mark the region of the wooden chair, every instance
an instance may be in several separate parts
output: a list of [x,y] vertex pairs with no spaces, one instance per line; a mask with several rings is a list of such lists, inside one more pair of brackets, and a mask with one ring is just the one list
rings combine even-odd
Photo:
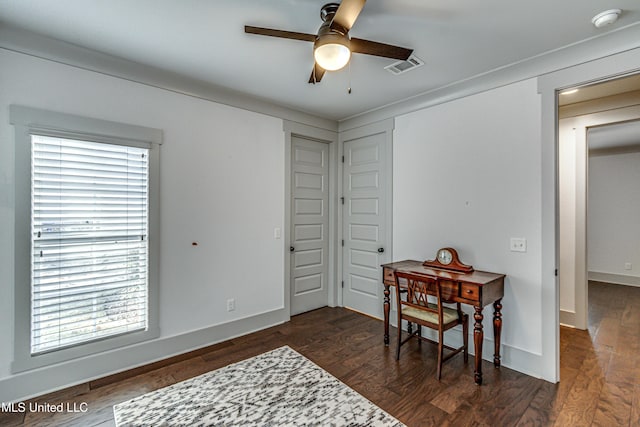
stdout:
[[[441,377],[442,363],[461,351],[464,351],[464,362],[468,363],[468,315],[462,312],[460,303],[456,303],[456,308],[446,307],[443,303],[452,303],[453,293],[457,287],[452,287],[449,282],[442,282],[438,278],[422,275],[396,271],[396,295],[398,319],[397,348],[396,359],[399,360],[401,346],[415,336],[423,340],[434,342],[421,336],[421,325],[438,331],[438,363],[436,376],[439,381]],[[454,348],[444,344],[444,331],[451,329],[457,325],[463,325],[463,347]],[[402,319],[417,325],[416,331],[412,333],[409,326],[410,335],[402,341]],[[427,295],[435,295],[436,302],[432,303],[427,300]],[[452,351],[444,358],[444,347]],[[406,300],[402,300],[401,295],[406,292]],[[401,287],[401,278],[404,282]]]

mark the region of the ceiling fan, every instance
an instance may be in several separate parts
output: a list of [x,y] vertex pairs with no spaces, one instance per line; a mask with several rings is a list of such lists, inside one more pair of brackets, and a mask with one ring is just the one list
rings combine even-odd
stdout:
[[334,71],[343,68],[349,61],[352,53],[359,53],[401,60],[407,60],[412,53],[412,49],[405,48],[363,39],[351,38],[349,32],[365,4],[366,0],[343,0],[342,3],[329,3],[322,6],[320,15],[323,22],[318,30],[318,35],[273,29],[249,26],[245,26],[245,33],[314,42],[314,55],[315,63],[308,83],[319,83],[326,71]]

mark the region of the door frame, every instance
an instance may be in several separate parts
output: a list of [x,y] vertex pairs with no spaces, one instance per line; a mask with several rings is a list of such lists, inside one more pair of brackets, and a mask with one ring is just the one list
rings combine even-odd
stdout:
[[[351,129],[341,130],[338,135],[339,141],[339,151],[338,155],[340,159],[338,170],[338,190],[342,196],[344,181],[344,145],[345,141],[383,133],[385,134],[386,143],[384,155],[387,156],[386,167],[387,165],[386,175],[390,181],[387,187],[387,192],[386,196],[387,204],[384,208],[386,209],[386,230],[384,238],[386,242],[385,249],[385,262],[390,262],[393,258],[393,143],[393,133],[395,126],[395,118],[390,118]],[[343,250],[341,245],[338,245],[338,268],[337,275],[339,286],[337,290],[337,306],[343,306],[343,294],[342,281],[346,279],[344,277],[343,258]],[[343,232],[344,221],[343,206],[341,203],[338,207],[338,217],[337,224],[340,242],[344,237]],[[382,275],[380,278],[380,286],[382,289]],[[383,302],[381,299],[380,303],[381,311]]]
[[569,88],[611,79],[640,72],[640,47],[629,50],[546,74],[538,78],[538,92],[541,96],[541,197],[542,201],[541,224],[541,275],[542,281],[541,294],[542,320],[541,324],[542,334],[541,375],[543,379],[554,383],[560,381],[559,311],[559,280],[556,272],[559,265],[559,245],[558,156],[559,152],[558,129],[557,92]]
[[334,307],[338,305],[337,298],[338,289],[337,282],[337,265],[338,261],[337,254],[339,234],[338,223],[339,198],[338,185],[338,133],[336,132],[287,120],[283,120],[283,129],[285,136],[284,156],[285,160],[285,186],[284,190],[285,210],[285,215],[282,233],[283,238],[284,264],[284,309],[291,317],[291,258],[289,249],[291,245],[292,203],[291,163],[292,157],[292,135],[328,144],[329,150],[328,160],[329,164],[329,231],[328,238],[329,250],[327,262],[328,266],[328,275],[327,279],[328,293],[327,306]]
[[[560,223],[560,227],[573,227],[575,236],[571,253],[571,262],[560,262],[559,266],[560,270],[564,268],[572,270],[574,279],[572,288],[574,300],[574,312],[560,310],[560,323],[583,330],[588,329],[588,284],[589,280],[588,249],[588,198],[589,166],[590,160],[588,131],[593,128],[640,120],[640,108],[635,105],[618,108],[612,112],[608,110],[595,112],[574,117],[565,118],[565,126],[573,128],[575,147],[574,151],[575,169],[574,179],[575,197],[575,212],[572,218],[573,222],[569,224]],[[568,287],[560,281],[559,286],[566,291]],[[602,281],[607,281],[604,276]],[[559,186],[563,183],[559,182]]]

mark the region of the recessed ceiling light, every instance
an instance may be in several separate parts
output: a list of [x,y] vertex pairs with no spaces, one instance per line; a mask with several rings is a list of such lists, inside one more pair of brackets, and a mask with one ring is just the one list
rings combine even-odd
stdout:
[[621,9],[609,9],[611,10],[604,11],[598,14],[592,18],[592,23],[596,28],[600,28],[613,23],[617,21],[618,18],[621,13]]
[[560,91],[560,95],[567,95],[575,93],[579,90],[577,88],[575,89],[571,89],[561,92]]

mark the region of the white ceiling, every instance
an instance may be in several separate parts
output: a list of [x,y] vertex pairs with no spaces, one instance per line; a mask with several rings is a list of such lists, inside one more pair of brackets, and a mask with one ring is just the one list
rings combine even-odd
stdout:
[[[334,120],[344,119],[535,57],[640,23],[640,2],[636,0],[552,0],[528,1],[490,0],[369,0],[351,31],[351,36],[411,48],[425,63],[424,67],[396,76],[383,69],[393,60],[355,54],[350,66],[340,71],[327,73],[319,85],[307,84],[313,62],[312,43],[244,34],[244,24],[315,34],[321,22],[319,12],[326,0],[58,0],[0,0],[0,25],[22,29],[121,58],[179,74],[187,78],[237,91],[301,111]],[[618,23],[598,30],[591,23],[591,17],[609,8],[619,8],[624,11]]]

